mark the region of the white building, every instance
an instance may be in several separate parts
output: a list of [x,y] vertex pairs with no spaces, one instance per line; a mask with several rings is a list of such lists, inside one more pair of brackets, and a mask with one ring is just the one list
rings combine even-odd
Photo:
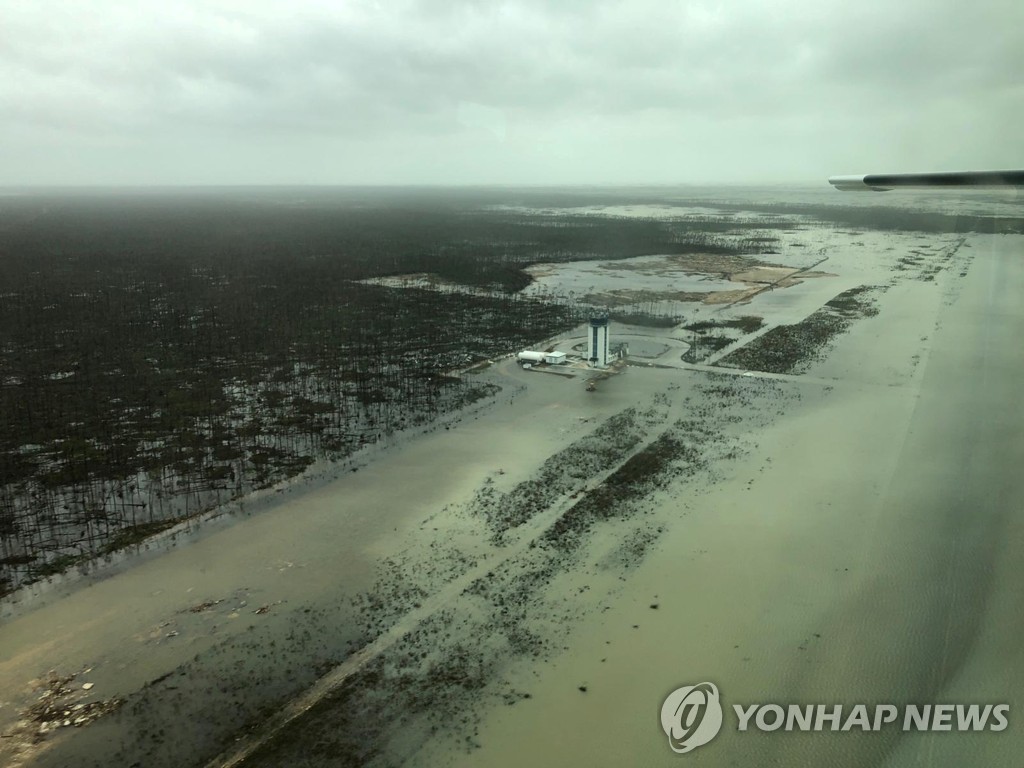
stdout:
[[559,365],[567,363],[567,356],[565,352],[557,351],[552,351],[554,352],[545,353],[544,360],[547,364],[555,365]]
[[609,357],[609,321],[607,317],[592,317],[589,324],[588,343],[588,351],[587,358],[591,365],[597,367],[607,367]]

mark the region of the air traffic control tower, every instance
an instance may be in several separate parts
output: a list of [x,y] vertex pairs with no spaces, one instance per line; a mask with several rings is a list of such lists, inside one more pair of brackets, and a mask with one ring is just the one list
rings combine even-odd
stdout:
[[609,350],[609,323],[608,316],[602,317],[592,317],[589,322],[588,347],[588,360],[593,367],[603,367],[608,366]]

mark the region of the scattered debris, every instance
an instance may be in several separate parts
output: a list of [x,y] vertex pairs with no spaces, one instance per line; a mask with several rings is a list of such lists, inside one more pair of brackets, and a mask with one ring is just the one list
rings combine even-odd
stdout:
[[89,691],[94,683],[83,683],[79,689],[72,687],[76,674],[62,676],[52,672],[48,679],[38,682],[37,690],[41,689],[38,699],[23,712],[17,725],[4,736],[30,744],[37,744],[43,741],[49,733],[64,727],[82,727],[119,708],[124,703],[122,699],[115,697],[109,699],[85,701],[83,691]]
[[208,600],[198,604],[189,608],[188,611],[194,613],[198,613],[206,611],[222,602],[223,602],[222,598],[217,600]]

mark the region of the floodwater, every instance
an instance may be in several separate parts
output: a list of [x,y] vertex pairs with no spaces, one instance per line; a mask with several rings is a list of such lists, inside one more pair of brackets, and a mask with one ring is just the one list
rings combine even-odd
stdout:
[[[857,368],[860,375],[800,386],[801,402],[757,434],[757,448],[720,483],[661,494],[656,514],[669,530],[608,606],[571,628],[564,653],[553,663],[516,665],[508,673],[509,686],[529,691],[532,698],[513,707],[493,705],[483,713],[472,751],[452,743],[430,743],[414,765],[677,765],[684,759],[698,765],[888,765],[1017,765],[1024,737],[1017,713],[1024,704],[1024,650],[1020,647],[1024,519],[1024,482],[1014,469],[1024,458],[1024,408],[1014,394],[1021,358],[1010,353],[1024,321],[1004,315],[1024,287],[1020,238],[973,237],[975,252],[964,280],[953,274],[941,284],[919,284],[890,296],[882,311],[836,345],[832,362],[811,370],[808,377]],[[708,680],[718,684],[727,707],[734,703],[982,702],[1011,704],[1010,728],[1004,733],[739,734],[729,720],[716,741],[683,759],[670,751],[657,719],[661,702],[673,688]],[[924,353],[919,363],[906,351]]]
[[104,766],[120,762],[119,743],[127,739],[126,754],[148,765],[183,765],[200,756],[210,757],[231,733],[268,704],[296,694],[357,646],[366,624],[352,600],[369,591],[387,589],[400,610],[412,607],[405,593],[434,590],[463,571],[472,558],[492,555],[477,522],[449,514],[489,480],[508,483],[529,477],[548,456],[630,404],[644,391],[649,396],[666,385],[653,378],[636,389],[585,396],[583,381],[536,375],[524,389],[515,370],[499,376],[506,386],[495,405],[478,416],[417,438],[327,485],[305,492],[298,486],[272,508],[84,588],[5,623],[0,632],[0,689],[6,692],[0,725],[5,733],[15,725],[19,705],[32,698],[30,685],[53,670],[94,683],[89,699],[127,697],[132,705],[40,753],[33,764],[62,766],[70,756]]
[[570,262],[561,264],[537,264],[526,270],[535,277],[534,282],[523,291],[524,295],[541,295],[553,292],[563,295],[574,294],[580,296],[611,291],[644,291],[653,293],[676,292],[709,292],[733,290],[739,287],[736,283],[705,274],[689,272],[674,264],[671,256],[653,255],[614,261],[602,260]]
[[[1019,765],[1024,733],[1018,714],[1024,701],[1022,582],[1024,563],[1024,405],[1020,398],[1024,238],[1007,236],[842,235],[822,230],[826,277],[758,296],[741,310],[775,323],[797,321],[849,286],[881,285],[877,315],[860,319],[804,377],[729,377],[731,395],[701,369],[633,368],[586,393],[584,379],[537,375],[503,361],[484,374],[506,386],[492,405],[402,444],[326,484],[294,487],[259,512],[47,602],[0,625],[0,730],[10,734],[35,694],[31,683],[52,671],[94,684],[83,700],[124,698],[120,710],[80,729],[65,728],[39,746],[14,738],[0,740],[0,762],[13,765],[227,765],[239,743],[253,747],[248,764],[335,765],[331,752],[312,749],[343,729],[331,708],[312,708],[292,723],[310,738],[277,746],[260,725],[342,664],[371,637],[397,636],[364,662],[399,707],[419,679],[409,659],[487,670],[474,686],[437,684],[431,701],[364,732],[377,764],[444,765],[780,765]],[[521,592],[517,624],[535,640],[527,652],[494,640],[507,630],[475,584],[528,573],[548,550],[535,545],[569,499],[560,499],[504,541],[495,541],[474,506],[486,488],[501,494],[536,476],[545,461],[631,406],[648,414],[648,441],[682,419],[707,429],[694,472],[679,471],[625,514],[596,523],[576,552],[546,564],[545,576]],[[682,759],[670,751],[657,717],[664,697],[678,686],[709,680],[720,686],[725,703],[1009,702],[1011,727],[1004,733],[739,734],[730,713],[717,740]],[[593,490],[612,466],[595,469]],[[439,631],[416,639],[427,624]]]

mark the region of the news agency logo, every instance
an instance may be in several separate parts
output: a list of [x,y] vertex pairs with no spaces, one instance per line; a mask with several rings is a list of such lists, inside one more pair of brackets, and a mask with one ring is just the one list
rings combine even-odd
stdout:
[[706,682],[695,685],[681,687],[672,692],[664,701],[661,711],[661,724],[668,738],[671,749],[676,753],[684,754],[711,741],[719,733],[723,720],[723,713],[717,688],[713,683]]
[[[875,732],[894,727],[905,732],[919,731],[1000,732],[1008,728],[1009,704],[909,704],[900,706],[889,703],[871,705],[813,704],[802,705],[794,704],[732,704],[736,717],[736,732],[755,730],[763,732],[785,731],[844,732],[854,731]],[[709,681],[700,684],[684,686],[672,691],[664,701],[661,710],[661,724],[673,752],[684,754],[708,743],[717,736],[723,725],[724,715],[718,688]]]

